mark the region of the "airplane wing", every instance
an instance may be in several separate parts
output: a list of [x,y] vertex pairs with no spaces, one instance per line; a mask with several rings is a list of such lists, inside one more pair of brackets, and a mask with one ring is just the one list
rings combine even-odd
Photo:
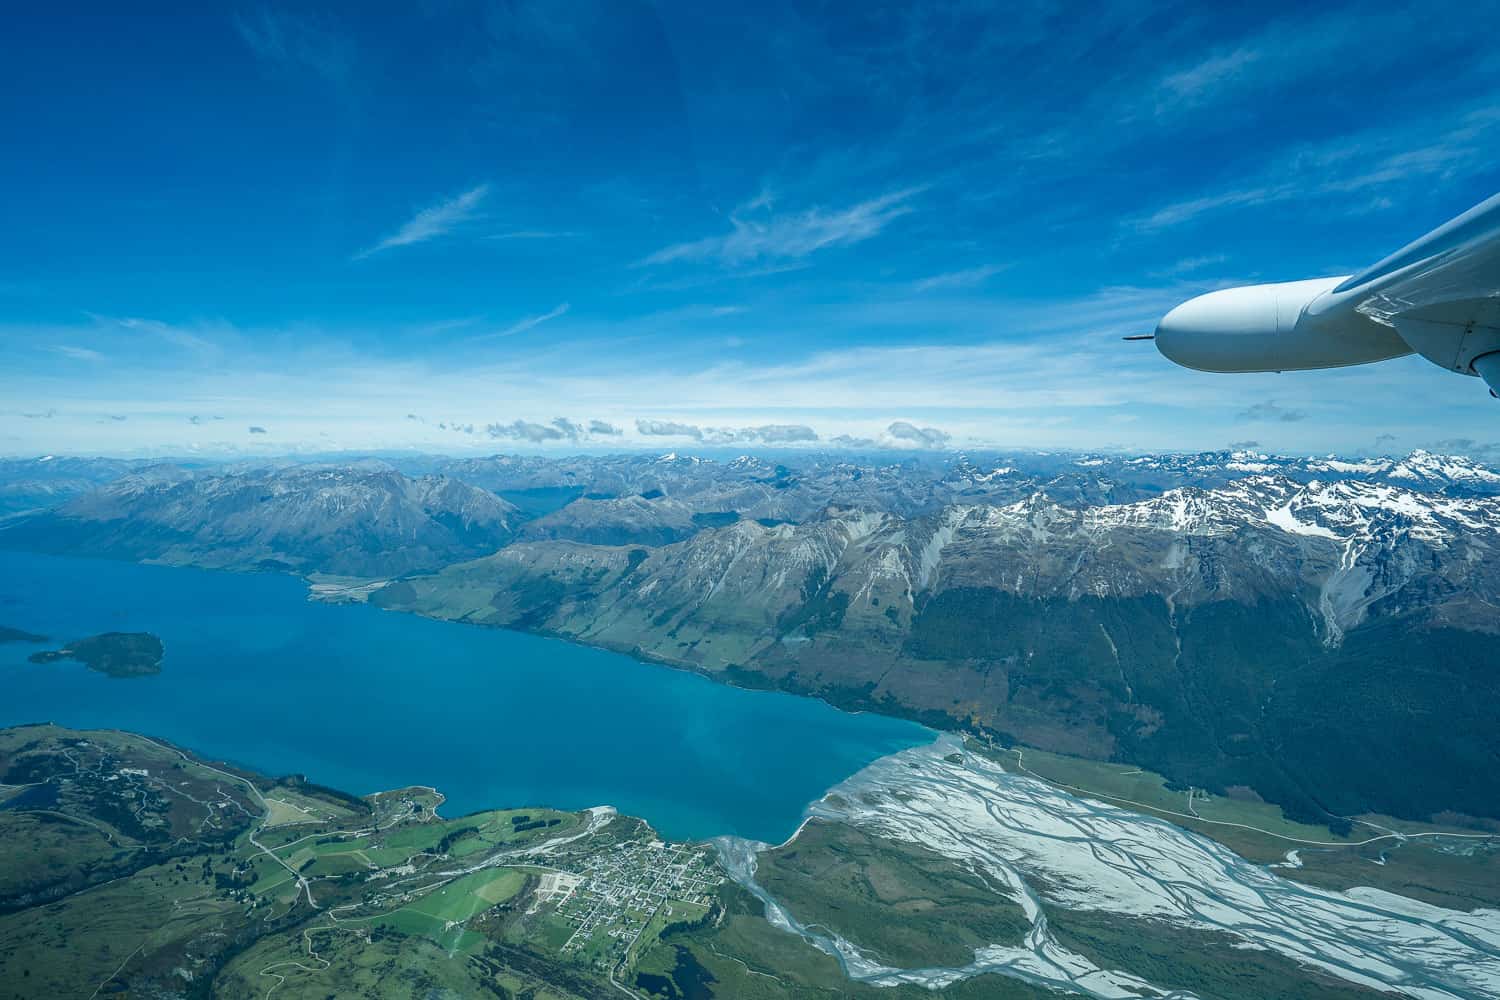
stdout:
[[1500,388],[1500,250],[1500,195],[1495,196],[1335,287],[1325,303],[1313,302],[1310,311],[1350,308],[1393,327],[1415,352],[1452,371],[1483,376],[1493,389]]
[[1500,390],[1500,195],[1496,195],[1360,273],[1351,276],[1227,289],[1202,295],[1172,310],[1158,325],[1155,337],[1159,351],[1174,362],[1199,370],[1236,372],[1301,370],[1362,364],[1413,353],[1456,373],[1482,376],[1493,390]]

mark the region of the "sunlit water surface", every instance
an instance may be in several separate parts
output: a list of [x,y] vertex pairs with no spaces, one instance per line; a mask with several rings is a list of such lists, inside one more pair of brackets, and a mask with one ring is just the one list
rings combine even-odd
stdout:
[[447,796],[446,816],[507,805],[548,805],[570,809],[605,804],[648,819],[665,836],[684,839],[729,834],[776,842],[793,832],[809,800],[882,755],[931,741],[932,733],[916,724],[870,714],[848,714],[813,699],[736,689],[695,675],[556,640],[352,606],[313,604],[297,579],[0,552],[0,625],[47,634],[59,643],[107,631],[150,631],[166,643],[163,671],[152,678],[113,679],[72,662],[36,665],[26,657],[43,646],[0,643],[0,725],[49,720],[72,727],[114,727],[163,737],[199,753],[273,774],[301,773],[322,784],[361,794],[415,783],[436,786]]

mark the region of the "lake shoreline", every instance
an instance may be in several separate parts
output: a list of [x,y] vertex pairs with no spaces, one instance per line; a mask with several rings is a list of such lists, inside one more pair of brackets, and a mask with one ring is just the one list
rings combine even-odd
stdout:
[[265,573],[294,576],[306,585],[308,602],[318,604],[366,606],[382,611],[440,622],[556,640],[584,649],[604,651],[628,657],[638,662],[701,676],[726,687],[748,692],[774,692],[813,700],[849,715],[870,715],[912,723],[938,736],[947,732],[962,736],[994,737],[1000,734],[981,729],[965,729],[960,726],[936,727],[919,717],[920,713],[897,702],[888,710],[841,702],[816,691],[787,686],[774,682],[758,685],[737,682],[727,670],[715,670],[690,662],[647,651],[637,645],[629,646],[587,641],[567,633],[440,616],[417,610],[377,605],[368,600],[369,595],[395,580],[370,581],[338,591],[319,590],[327,585],[309,576],[272,569],[231,569],[222,572]]
[[[513,801],[570,810],[606,803],[647,820],[675,840],[702,840],[729,833],[783,841],[820,792],[881,755],[933,740],[932,729],[881,713],[850,711],[800,693],[735,685],[677,664],[543,634],[497,628],[445,631],[456,622],[423,615],[377,615],[381,608],[308,600],[306,579],[279,572],[211,572],[199,567],[1,551],[17,602],[10,614],[32,630],[68,634],[129,628],[164,636],[172,651],[163,674],[108,692],[73,675],[49,675],[27,664],[15,644],[0,659],[17,694],[0,724],[47,718],[72,728],[112,728],[155,735],[199,753],[266,773],[306,775],[319,784],[368,792],[416,783],[441,786],[458,815]],[[798,738],[773,742],[765,734],[791,730]]]

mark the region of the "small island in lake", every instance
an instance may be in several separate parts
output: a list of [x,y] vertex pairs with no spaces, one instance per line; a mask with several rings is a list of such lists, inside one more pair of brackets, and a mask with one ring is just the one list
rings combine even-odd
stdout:
[[28,632],[21,630],[0,625],[0,643],[13,642],[23,642],[38,643],[47,641],[47,636]]
[[158,674],[165,647],[160,638],[148,632],[132,633],[110,632],[69,643],[63,649],[34,653],[28,659],[34,663],[50,663],[68,659],[83,663],[91,669],[105,673],[112,677],[134,677]]

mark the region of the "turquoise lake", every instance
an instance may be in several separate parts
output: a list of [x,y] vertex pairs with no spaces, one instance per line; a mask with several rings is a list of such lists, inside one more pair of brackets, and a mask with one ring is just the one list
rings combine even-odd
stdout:
[[26,656],[47,646],[0,642],[0,725],[48,721],[79,728],[120,728],[162,737],[209,758],[232,761],[269,774],[301,773],[316,782],[359,794],[417,783],[435,786],[448,797],[442,814],[453,817],[487,807],[546,805],[569,809],[605,804],[647,819],[669,839],[697,839],[726,833],[777,843],[792,834],[808,802],[877,757],[929,741],[933,732],[912,723],[870,714],[846,714],[812,698],[731,688],[699,676],[548,638],[437,621],[360,606],[310,603],[303,582],[287,576],[234,574],[0,551],[0,625],[49,635],[57,644],[106,631],[153,631],[167,646],[161,675],[116,680],[72,662],[32,665]]

